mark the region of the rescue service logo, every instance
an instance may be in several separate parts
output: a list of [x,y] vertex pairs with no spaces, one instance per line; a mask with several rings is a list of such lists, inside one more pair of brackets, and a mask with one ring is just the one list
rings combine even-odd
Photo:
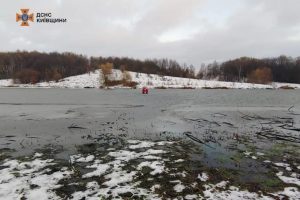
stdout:
[[64,18],[59,18],[53,17],[51,12],[37,12],[35,16],[34,15],[33,13],[29,14],[29,9],[20,9],[21,13],[16,13],[16,22],[21,22],[20,26],[29,26],[29,20],[30,22],[43,23],[53,23],[51,24],[58,23],[66,23],[68,19]]
[[16,22],[22,21],[21,22],[20,26],[21,25],[22,26],[29,26],[28,20],[29,21],[34,22],[34,15],[33,13],[29,14],[29,9],[19,9],[21,10],[21,14],[16,13]]

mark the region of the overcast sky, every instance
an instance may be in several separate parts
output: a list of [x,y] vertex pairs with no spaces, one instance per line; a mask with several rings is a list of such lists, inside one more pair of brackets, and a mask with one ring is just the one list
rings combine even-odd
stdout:
[[[190,64],[199,65],[203,62],[209,62],[215,60],[219,61],[242,56],[262,57],[277,56],[283,54],[291,56],[300,56],[300,0],[46,0],[8,0],[2,2],[0,9],[0,51],[29,50],[48,51],[69,51],[90,56],[125,56],[137,58],[161,58],[166,57]],[[62,18],[67,18],[67,23],[61,24],[43,24],[31,23],[29,27],[21,27],[15,20],[15,14],[22,8],[30,8],[30,12],[51,12],[53,17]]]

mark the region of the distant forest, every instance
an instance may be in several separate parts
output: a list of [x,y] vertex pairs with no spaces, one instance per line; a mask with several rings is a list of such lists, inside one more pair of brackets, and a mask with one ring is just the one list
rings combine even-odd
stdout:
[[278,57],[273,58],[269,58],[259,59],[247,57],[243,57],[236,59],[227,61],[220,63],[214,62],[205,66],[202,66],[197,74],[197,78],[204,79],[217,79],[222,81],[245,82],[262,83],[277,82],[296,83],[300,83],[300,57],[296,58],[288,57],[283,55]]
[[193,66],[180,65],[177,61],[166,59],[148,59],[143,61],[130,58],[106,57],[108,58],[100,57],[91,57],[89,58],[85,56],[72,53],[56,53],[58,52],[49,53],[32,52],[20,51],[16,52],[4,52],[0,53],[0,79],[5,79],[12,78],[22,83],[34,83],[44,81],[49,81],[53,80],[57,81],[62,78],[70,76],[82,74],[99,68],[101,64],[112,63],[115,69],[119,69],[143,73],[165,75],[190,78],[195,78],[195,70]]
[[173,76],[179,77],[205,79],[212,79],[226,81],[232,81],[260,83],[269,83],[273,81],[277,82],[300,83],[300,57],[296,58],[281,56],[274,58],[268,58],[260,59],[244,57],[219,63],[215,62],[206,65],[204,64],[200,67],[194,67],[193,65],[179,64],[177,61],[168,59],[151,59],[141,60],[125,57],[121,58],[117,57],[88,57],[72,53],[58,53],[56,52],[48,53],[20,51],[14,52],[4,52],[0,53],[0,79],[6,79],[11,78],[22,83],[34,83],[44,81],[57,81],[65,77],[82,74],[92,71],[99,68],[101,64],[109,63],[113,64],[114,69],[118,69],[143,73]]

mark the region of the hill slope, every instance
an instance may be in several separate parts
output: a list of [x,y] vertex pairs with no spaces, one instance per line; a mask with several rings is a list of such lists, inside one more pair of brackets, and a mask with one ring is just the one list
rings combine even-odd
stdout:
[[[279,88],[283,86],[288,86],[294,88],[300,88],[300,84],[273,83],[269,85],[255,84],[249,83],[227,82],[218,81],[210,80],[203,80],[184,78],[175,77],[167,76],[161,76],[153,74],[148,74],[133,72],[129,72],[132,78],[132,80],[138,83],[137,87],[142,88],[140,87],[146,86],[150,88],[161,88],[159,87],[168,88],[231,88],[248,89],[257,88],[264,89],[275,88]],[[96,70],[96,71],[81,75],[74,76],[68,77],[63,79],[58,82],[43,82],[35,84],[13,84],[12,79],[0,80],[0,87],[26,87],[63,88],[99,88],[101,85],[100,70]],[[113,70],[113,74],[111,75],[111,79],[116,80],[122,80],[122,74],[120,70]],[[122,88],[122,86],[115,86],[115,88]]]

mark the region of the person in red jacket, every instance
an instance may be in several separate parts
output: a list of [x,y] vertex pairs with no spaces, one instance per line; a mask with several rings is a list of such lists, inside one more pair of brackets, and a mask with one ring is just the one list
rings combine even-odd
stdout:
[[148,94],[148,88],[147,87],[143,87],[142,90],[142,94]]

